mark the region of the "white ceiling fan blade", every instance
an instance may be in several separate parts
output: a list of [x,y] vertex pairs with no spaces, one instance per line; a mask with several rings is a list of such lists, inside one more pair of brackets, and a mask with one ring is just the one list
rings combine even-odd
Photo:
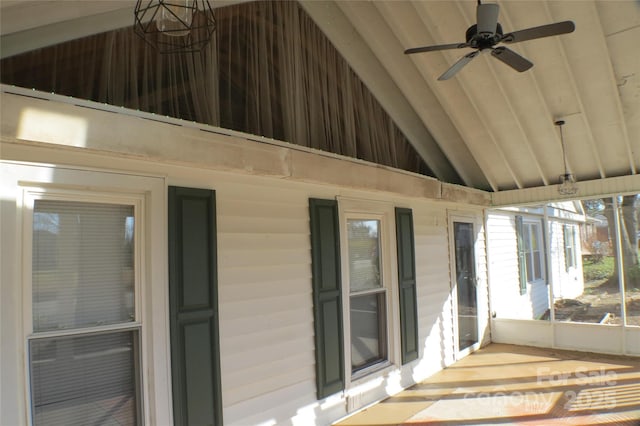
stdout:
[[498,20],[499,8],[498,4],[479,4],[477,7],[477,34],[495,34]]
[[444,73],[437,79],[440,81],[442,81],[450,79],[452,77],[461,69],[474,58],[479,55],[480,51],[475,51],[470,53],[466,55],[461,58],[452,66]]

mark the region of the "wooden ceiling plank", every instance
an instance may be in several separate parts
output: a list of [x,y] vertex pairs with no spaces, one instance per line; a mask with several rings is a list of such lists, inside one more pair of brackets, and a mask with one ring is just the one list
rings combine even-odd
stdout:
[[637,174],[638,170],[636,164],[640,162],[640,149],[636,149],[635,156],[632,141],[640,142],[640,51],[637,46],[640,38],[640,2],[627,2],[621,2],[614,7],[607,7],[599,2],[595,4],[599,22],[609,54],[612,80],[619,96],[616,97],[616,112],[623,123],[622,129],[629,159],[629,166],[632,174]]
[[[596,161],[599,177],[604,178],[617,175],[611,168],[615,168],[615,160],[611,154],[619,149],[615,146],[620,143],[619,139],[610,134],[602,133],[603,121],[609,121],[610,109],[606,105],[612,103],[611,94],[605,87],[610,84],[601,79],[611,78],[602,72],[603,68],[600,62],[608,53],[601,28],[594,24],[598,22],[594,2],[585,2],[570,2],[572,7],[565,7],[561,2],[549,4],[553,16],[562,17],[571,16],[581,24],[576,26],[576,32],[560,39],[563,48],[561,53],[564,60],[566,69],[570,72],[573,78],[568,81],[572,88],[579,106],[582,120],[580,127],[584,129],[583,137],[579,142],[567,141],[567,147],[580,146],[579,150],[590,149]],[[617,97],[617,89],[613,83],[615,96]]]

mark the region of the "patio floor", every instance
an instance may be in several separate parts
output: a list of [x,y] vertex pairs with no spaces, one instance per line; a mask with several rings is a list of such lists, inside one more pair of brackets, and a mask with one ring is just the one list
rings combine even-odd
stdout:
[[438,425],[621,425],[640,426],[640,358],[615,356],[498,344],[491,344],[434,375],[427,380],[339,422],[339,426]]

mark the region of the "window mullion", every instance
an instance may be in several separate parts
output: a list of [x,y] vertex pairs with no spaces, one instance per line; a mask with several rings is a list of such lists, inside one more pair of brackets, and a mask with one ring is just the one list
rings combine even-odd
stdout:
[[361,296],[378,293],[387,292],[387,289],[384,287],[379,287],[381,288],[370,289],[353,292],[350,293],[349,296]]
[[61,337],[79,335],[86,335],[97,334],[121,331],[122,330],[141,329],[142,325],[140,322],[131,322],[127,323],[123,323],[110,325],[62,330],[39,332],[34,333],[28,336],[28,339],[32,340],[39,339],[57,337]]

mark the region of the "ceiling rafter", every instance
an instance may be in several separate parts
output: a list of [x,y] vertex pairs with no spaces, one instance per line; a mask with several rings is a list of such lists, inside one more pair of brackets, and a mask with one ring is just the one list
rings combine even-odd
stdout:
[[[549,159],[556,159],[558,166],[556,174],[559,175],[564,171],[563,153],[559,141],[556,127],[554,123],[556,118],[549,108],[549,104],[545,101],[545,97],[541,89],[541,85],[539,80],[537,67],[533,66],[527,77],[532,80],[531,89],[534,93],[537,100],[538,108],[544,110],[543,117],[545,135],[538,139],[545,139],[553,142],[546,143],[545,149],[542,154],[538,155],[534,149],[533,143],[527,139],[529,151],[536,160],[540,173],[542,174],[544,185],[550,185],[556,183],[548,176],[553,176],[553,170],[545,173],[542,168],[542,164],[537,157],[542,156],[546,163],[550,163]],[[510,17],[508,11],[503,11],[501,21],[508,24],[504,26],[505,30],[515,28],[523,28],[527,25],[514,25],[513,21]],[[532,55],[528,50],[526,43],[518,45],[518,52],[529,59]],[[562,49],[560,42],[557,38],[549,41],[557,46],[558,51]],[[555,21],[545,6],[547,22]],[[526,132],[520,123],[522,130],[526,135],[533,132]],[[568,158],[569,169],[571,170],[571,162]],[[551,165],[547,165],[547,168],[552,169]],[[527,119],[529,114],[525,114]]]
[[[572,50],[566,46],[570,42],[566,40],[561,40],[563,47],[561,54],[564,61],[564,65],[570,74],[576,77],[568,80],[575,95],[575,98],[578,103],[583,122],[583,126],[586,130],[587,136],[586,141],[593,154],[597,167],[600,179],[608,177],[603,162],[602,156],[598,148],[598,144],[592,130],[591,121],[595,122],[600,117],[594,117],[587,104],[583,99],[582,88],[578,79],[578,74],[579,70],[575,69],[574,62],[570,59],[569,54]],[[594,47],[591,47],[592,51],[591,55],[598,55]],[[588,33],[593,33],[592,28],[589,28]],[[584,35],[586,30],[582,30]]]
[[[563,151],[561,145],[557,128],[554,123],[556,119],[566,118],[570,115],[578,115],[579,113],[567,113],[566,109],[560,114],[551,110],[550,104],[542,90],[544,77],[541,73],[539,66],[534,66],[529,73],[532,83],[532,87],[535,91],[539,107],[544,110],[542,122],[537,124],[540,130],[536,134],[545,133],[544,138],[551,142],[538,149],[546,159],[546,163],[551,163],[550,159],[554,159],[557,164],[553,167],[547,166],[550,170],[546,173],[548,184],[555,184],[555,178],[564,172]],[[529,11],[531,6],[527,6],[524,1],[516,4],[522,8],[513,7],[504,13],[506,21],[510,22],[509,28],[520,28],[538,24],[538,22],[530,22],[525,19],[515,25],[509,16],[509,10],[521,17],[530,17]],[[554,18],[546,3],[535,3],[536,10],[542,10],[543,17],[542,22],[557,22],[561,20]],[[528,58],[534,57],[536,51],[528,52],[542,41],[536,41],[530,44],[526,43],[518,45],[518,51]],[[561,37],[554,37],[542,42],[554,46],[554,51],[558,54],[564,53],[564,47],[561,42]],[[571,81],[571,74],[565,65],[566,59],[561,62],[566,72],[557,78],[566,81]],[[571,165],[578,161],[571,157],[567,157],[567,162],[569,169],[575,172],[576,168]],[[545,55],[551,54],[548,47],[545,51]]]
[[[517,109],[513,104],[509,95],[505,90],[504,84],[502,83],[503,79],[499,78],[496,71],[496,67],[504,65],[496,64],[495,61],[488,61],[490,67],[497,86],[500,90],[506,104],[509,108],[516,124],[521,137],[528,153],[533,159],[541,182],[546,186],[551,184],[550,180],[544,171],[539,157],[536,153],[520,118],[517,113]],[[524,75],[518,76],[519,77],[530,79],[532,82],[531,86],[541,100],[543,99],[540,92],[537,80],[534,66],[532,70]],[[516,29],[520,27],[514,26],[509,16],[508,11],[504,10],[501,13],[500,21],[504,29]],[[526,44],[522,44],[517,47],[519,53],[526,57],[530,57],[527,53]],[[551,114],[548,114],[550,124],[552,121]]]
[[[631,146],[630,139],[628,134],[627,127],[623,125],[621,129],[626,147],[627,155],[629,159],[629,169],[633,175],[638,173],[633,159],[633,150]],[[609,71],[609,80],[613,90],[617,90],[618,87],[613,65],[610,57],[608,57]],[[614,101],[619,119],[619,122],[624,123],[624,114],[621,100],[619,96],[616,96]],[[600,30],[603,36],[603,41],[606,46],[607,43],[608,35],[606,35],[604,27],[603,26],[596,9],[596,16],[598,20]],[[640,52],[638,52],[638,56],[640,56]]]

